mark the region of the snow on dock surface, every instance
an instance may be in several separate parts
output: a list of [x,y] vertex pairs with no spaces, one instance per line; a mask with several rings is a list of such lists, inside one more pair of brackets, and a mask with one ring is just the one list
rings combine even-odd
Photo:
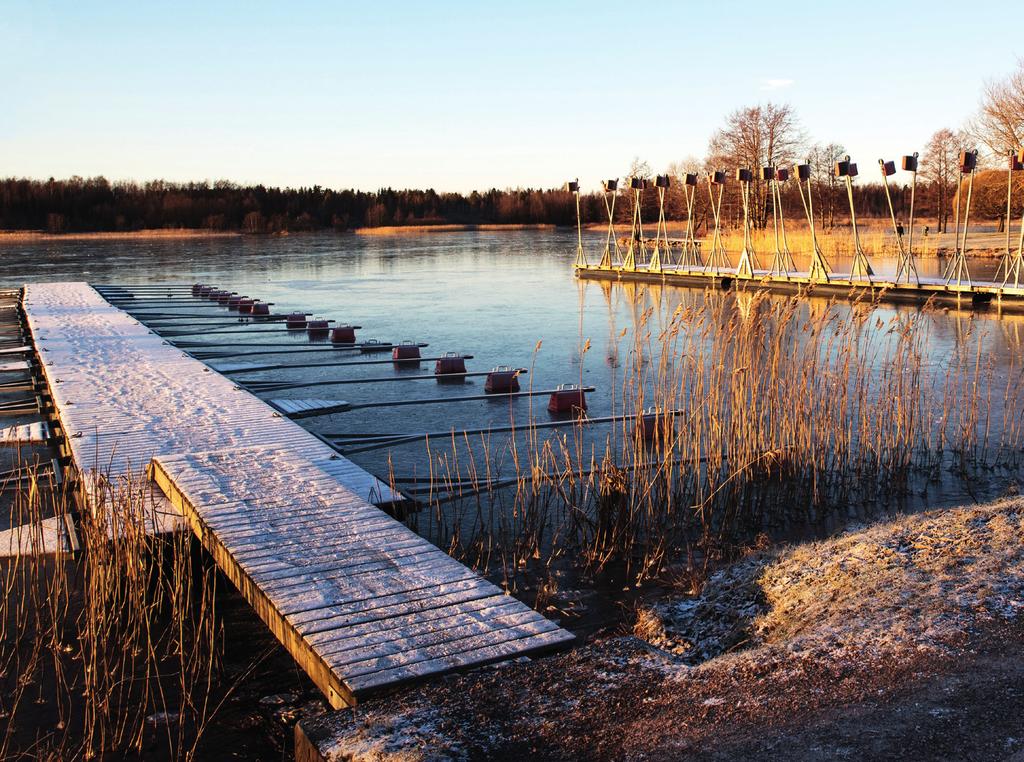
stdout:
[[497,588],[394,519],[357,497],[291,447],[278,446],[156,457],[152,477],[184,513],[192,528],[275,634],[336,707],[354,705],[362,694],[387,686],[565,644],[574,636]]
[[111,482],[132,475],[139,478],[154,455],[206,451],[254,444],[290,444],[317,462],[344,485],[372,503],[389,503],[401,498],[387,486],[261,400],[170,344],[125,312],[109,304],[87,283],[27,284],[24,294],[24,307],[58,414],[81,472],[104,476]]
[[372,504],[398,499],[387,487],[269,405],[170,344],[130,316],[106,302],[85,282],[25,286],[25,311],[60,420],[80,471],[98,482],[152,478],[157,523],[186,521],[275,635],[336,707],[353,706],[366,693],[407,681],[546,649],[572,641],[573,636],[495,587]]

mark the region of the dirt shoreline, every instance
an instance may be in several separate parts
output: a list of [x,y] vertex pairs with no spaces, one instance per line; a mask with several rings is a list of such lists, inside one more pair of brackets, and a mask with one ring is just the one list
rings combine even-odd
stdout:
[[1021,759],[1024,749],[1024,501],[1015,499],[979,506],[927,512],[852,530],[831,540],[756,552],[710,578],[700,596],[666,601],[639,615],[634,633],[591,642],[566,653],[456,675],[369,701],[355,710],[299,720],[295,749],[301,759],[321,760],[552,759],[736,760],[757,759]]

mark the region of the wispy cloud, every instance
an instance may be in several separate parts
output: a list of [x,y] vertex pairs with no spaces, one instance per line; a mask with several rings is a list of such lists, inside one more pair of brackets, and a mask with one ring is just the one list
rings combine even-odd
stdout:
[[761,91],[772,91],[786,88],[791,86],[795,83],[793,79],[781,78],[766,78],[761,80]]

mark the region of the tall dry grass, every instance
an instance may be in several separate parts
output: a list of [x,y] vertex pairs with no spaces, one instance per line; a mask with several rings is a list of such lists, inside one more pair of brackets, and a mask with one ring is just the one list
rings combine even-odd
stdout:
[[189,532],[157,537],[145,532],[153,502],[145,498],[150,486],[139,483],[106,484],[91,493],[100,498],[95,511],[79,517],[79,553],[44,553],[42,544],[43,522],[51,514],[63,519],[75,506],[74,493],[43,482],[31,468],[26,485],[14,489],[13,523],[30,527],[32,551],[4,560],[0,609],[0,672],[3,689],[0,699],[0,759],[21,755],[42,759],[91,759],[139,752],[157,742],[168,759],[192,759],[215,708],[209,702],[217,668],[221,640],[215,609],[214,566],[195,552]]
[[687,557],[711,559],[749,542],[760,531],[817,523],[828,517],[898,503],[928,481],[945,478],[946,468],[1015,467],[1021,447],[1020,369],[1014,360],[1003,389],[994,387],[993,360],[982,352],[981,339],[967,332],[936,369],[929,342],[936,311],[901,312],[883,320],[871,302],[851,306],[750,294],[724,295],[707,291],[701,300],[665,316],[636,299],[632,332],[619,334],[609,353],[622,361],[613,410],[629,417],[651,409],[659,412],[654,439],[646,440],[636,418],[626,418],[598,437],[580,424],[551,437],[524,420],[518,437],[459,437],[427,442],[430,473],[418,492],[426,509],[409,517],[413,526],[461,559],[503,577],[511,587],[525,568],[544,570],[563,561],[592,574],[613,564],[638,583],[656,576],[672,561]]

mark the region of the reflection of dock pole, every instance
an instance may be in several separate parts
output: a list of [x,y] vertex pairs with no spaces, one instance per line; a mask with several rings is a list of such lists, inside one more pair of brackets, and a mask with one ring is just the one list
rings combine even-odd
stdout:
[[[1001,285],[1005,288],[1009,282],[1012,274],[1014,288],[1020,288],[1020,281],[1024,264],[1024,213],[1022,213],[1020,234],[1017,252],[1013,256],[1008,255],[1004,278]],[[1018,170],[1024,169],[1024,147],[1018,151],[1013,169]],[[1008,199],[1007,230],[1007,237],[1009,237],[1010,217],[1010,204]]]
[[851,279],[867,279],[870,283],[873,270],[861,246],[856,217],[852,184],[854,177],[858,174],[856,164],[850,161],[850,156],[846,155],[843,160],[836,162],[834,169],[835,176],[845,180],[849,203],[854,244],[854,259],[851,271]]
[[578,239],[578,245],[575,263],[575,267],[580,268],[589,266],[583,248],[582,239],[582,235],[580,201],[579,184],[577,179],[566,183],[566,190],[574,195],[577,217]]
[[[973,191],[973,184],[977,166],[977,149],[964,151],[960,153],[960,171],[961,177],[958,184],[957,203],[955,218],[955,248],[953,257],[946,269],[945,280],[948,287],[955,277],[957,286],[962,286],[965,279],[969,288],[972,284],[966,257],[966,245],[969,226],[969,217]],[[968,175],[968,187],[966,203],[964,205],[964,231],[962,244],[960,234],[960,212],[963,186],[962,175]]]
[[[813,195],[811,183],[811,167],[809,163],[794,165],[798,188],[809,226],[812,242],[812,259],[809,274],[810,280],[828,282],[830,278],[831,268],[823,255],[817,240],[814,222],[813,203]],[[803,187],[803,182],[807,182],[807,193],[805,198]]]
[[609,224],[604,252],[599,267],[611,269],[613,262],[619,262],[620,253],[614,226],[614,214],[618,183],[617,178],[603,182],[604,198]]

